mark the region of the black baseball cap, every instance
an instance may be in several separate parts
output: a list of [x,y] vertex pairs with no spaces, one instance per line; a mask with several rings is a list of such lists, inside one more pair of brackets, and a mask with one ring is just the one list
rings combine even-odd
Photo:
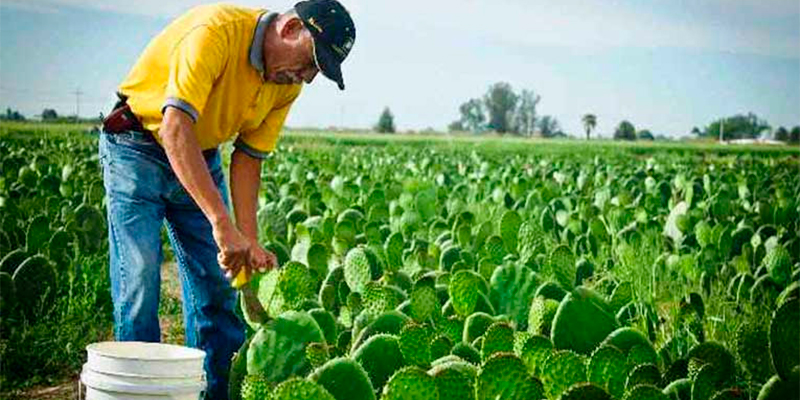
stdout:
[[344,91],[344,82],[340,66],[351,50],[355,39],[356,32],[354,24],[348,11],[337,0],[306,0],[298,3],[293,7],[307,29],[311,32],[314,44],[315,61],[320,71],[328,78],[337,83],[340,89]]

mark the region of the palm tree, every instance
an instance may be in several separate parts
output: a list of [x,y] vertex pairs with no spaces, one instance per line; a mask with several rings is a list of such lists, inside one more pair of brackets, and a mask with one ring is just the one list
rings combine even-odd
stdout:
[[597,121],[597,117],[593,114],[585,114],[582,119],[584,126],[586,130],[586,136],[587,140],[589,140],[591,131],[596,127]]

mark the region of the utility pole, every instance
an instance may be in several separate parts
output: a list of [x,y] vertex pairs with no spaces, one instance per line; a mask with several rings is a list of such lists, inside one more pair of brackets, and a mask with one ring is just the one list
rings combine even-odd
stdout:
[[720,123],[720,135],[719,139],[720,143],[724,142],[724,125],[725,119],[723,118]]
[[75,117],[77,122],[79,120],[80,104],[80,96],[85,93],[83,93],[80,89],[81,88],[76,88],[76,89],[73,93],[76,97],[76,112]]

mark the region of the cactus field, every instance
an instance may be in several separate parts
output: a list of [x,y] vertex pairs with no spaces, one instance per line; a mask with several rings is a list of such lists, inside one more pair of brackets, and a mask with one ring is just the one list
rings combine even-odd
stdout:
[[[280,268],[253,277],[249,283],[267,314],[265,319],[252,318],[242,298],[241,317],[247,321],[247,340],[231,362],[231,399],[316,400],[662,399],[667,400],[800,399],[800,150],[796,148],[755,148],[680,143],[652,144],[461,137],[391,136],[321,133],[290,133],[263,166],[258,218],[260,242],[278,257]],[[109,328],[111,312],[107,278],[107,253],[104,198],[95,137],[81,131],[52,134],[6,130],[0,133],[0,353],[3,381],[12,381],[13,362],[43,322]],[[97,310],[97,319],[69,319],[65,299]],[[73,338],[75,344],[55,355],[80,359],[83,342]],[[39,355],[37,374],[48,374],[47,355]],[[60,363],[57,368],[76,368],[80,363]]]

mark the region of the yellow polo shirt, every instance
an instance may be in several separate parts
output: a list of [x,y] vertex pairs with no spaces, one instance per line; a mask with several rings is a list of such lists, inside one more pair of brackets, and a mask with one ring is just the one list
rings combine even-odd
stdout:
[[171,23],[151,41],[117,90],[126,97],[132,110],[141,120],[145,128],[154,132],[158,130],[166,107],[176,107],[191,116],[199,143],[203,150],[214,148],[238,135],[234,145],[254,157],[263,158],[274,149],[281,130],[292,103],[299,95],[302,85],[277,85],[264,80],[263,38],[268,25],[276,15],[263,10],[220,4],[195,7]]

